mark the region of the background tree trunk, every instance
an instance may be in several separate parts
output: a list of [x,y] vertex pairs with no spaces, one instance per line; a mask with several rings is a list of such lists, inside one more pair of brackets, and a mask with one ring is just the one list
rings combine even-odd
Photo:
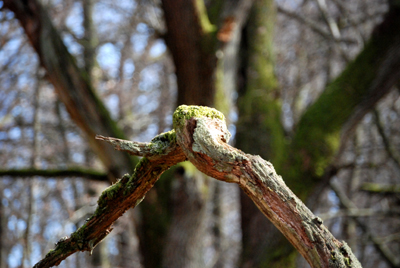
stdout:
[[[274,145],[278,148],[280,143],[282,149],[275,150],[266,144],[259,144],[260,138],[252,142],[259,145],[254,148],[268,148],[269,150],[254,152],[271,159],[277,159],[276,170],[282,174],[289,187],[304,200],[310,197],[329,165],[334,165],[334,156],[338,153],[340,144],[344,144],[356,125],[363,117],[398,81],[400,64],[400,56],[398,52],[400,47],[400,37],[395,30],[399,25],[398,15],[400,11],[397,7],[392,6],[384,21],[376,27],[370,40],[356,59],[350,63],[344,72],[330,84],[318,99],[306,112],[302,117],[297,127],[292,143],[287,147],[282,143],[275,141],[283,138],[282,125],[276,124],[273,132],[258,121],[251,126],[255,129],[256,137],[266,137],[266,141],[275,140]],[[259,223],[263,220],[257,220],[255,212],[246,217],[247,210],[243,213],[244,235],[244,255],[242,263],[244,267],[263,267],[267,263],[272,267],[293,266],[296,258],[288,257],[295,254],[294,248],[273,228],[267,222]],[[249,235],[246,239],[245,231],[250,222],[271,239],[257,239],[262,235],[258,234]],[[275,118],[277,124],[279,120],[279,108],[273,112],[264,113],[258,110],[258,119],[263,113],[268,119]],[[241,143],[241,128],[238,127],[238,147],[251,149]],[[247,119],[245,110],[239,108],[241,112],[239,120],[239,125]],[[248,238],[259,250],[253,251],[245,246]],[[288,148],[287,155],[281,162],[279,152],[281,152]],[[258,255],[260,257],[245,258],[248,251]],[[279,101],[273,102],[265,107],[275,107]],[[241,107],[240,102],[246,98],[242,96],[237,107]],[[273,67],[261,69],[264,73]],[[271,97],[265,96],[262,100],[269,100]],[[340,131],[344,128],[344,132],[341,139]],[[257,121],[257,116],[252,119]],[[257,107],[253,104],[251,108]],[[246,266],[247,261],[250,266]]]

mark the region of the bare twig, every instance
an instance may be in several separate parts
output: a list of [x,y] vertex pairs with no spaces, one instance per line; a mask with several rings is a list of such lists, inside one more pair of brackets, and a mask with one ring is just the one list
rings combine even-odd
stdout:
[[320,214],[319,217],[324,220],[326,220],[338,217],[399,217],[400,215],[400,209],[391,209],[383,210],[370,208],[364,209],[348,208],[350,209],[344,209],[333,212],[329,212]]
[[365,183],[361,185],[361,190],[373,193],[386,194],[390,193],[395,194],[396,194],[400,193],[400,184],[390,184],[370,183]]
[[95,139],[105,141],[113,145],[114,149],[117,150],[127,152],[132,155],[146,157],[153,160],[158,159],[163,157],[169,153],[175,150],[177,145],[176,140],[175,131],[173,130],[168,132],[160,134],[153,139],[149,143],[129,141],[110,137],[105,137],[100,135],[96,135]]
[[377,127],[378,131],[381,137],[385,148],[388,155],[394,162],[398,169],[399,168],[400,170],[400,157],[398,153],[394,150],[392,145],[391,145],[390,141],[386,135],[384,130],[382,120],[381,122],[379,114],[377,110],[378,109],[373,109],[373,113],[375,118],[375,123]]
[[[355,218],[356,223],[358,224],[374,245],[377,250],[385,260],[389,263],[391,267],[400,267],[400,259],[393,254],[389,247],[385,244],[381,243],[380,239],[374,235],[372,230],[361,220],[359,218]],[[336,194],[340,201],[343,206],[349,210],[353,209],[357,209],[356,205],[352,202],[335,182],[331,181],[330,185],[333,190]]]
[[0,170],[0,176],[8,176],[22,178],[30,178],[33,176],[38,176],[48,178],[54,178],[77,177],[82,177],[87,178],[91,180],[98,181],[105,181],[105,182],[109,181],[106,173],[102,171],[95,170],[78,167],[62,169],[36,169],[32,168],[26,169],[16,169]]
[[322,36],[323,38],[333,40],[336,42],[342,42],[350,44],[356,44],[359,42],[355,39],[351,38],[336,37],[332,36],[330,32],[328,32],[323,28],[316,22],[300,15],[295,12],[290,11],[282,7],[278,6],[277,8],[278,12],[279,12],[291,18],[296,20],[301,23],[307,26],[312,30]]

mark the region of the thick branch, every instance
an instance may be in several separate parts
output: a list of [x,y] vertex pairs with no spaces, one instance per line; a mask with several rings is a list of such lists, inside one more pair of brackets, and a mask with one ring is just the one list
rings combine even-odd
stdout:
[[[287,187],[281,177],[277,175],[272,164],[257,156],[250,155],[228,145],[230,134],[226,128],[224,116],[215,109],[204,107],[182,105],[175,111],[173,120],[176,137],[174,131],[162,134],[153,139],[151,143],[135,147],[132,151],[136,154],[149,154],[149,158],[144,158],[140,161],[131,177],[127,175],[116,183],[105,190],[99,198],[97,210],[84,226],[80,228],[69,237],[61,240],[57,243],[56,248],[48,253],[35,267],[48,267],[59,264],[65,258],[77,251],[90,251],[112,230],[111,225],[128,209],[137,205],[163,172],[173,165],[188,159],[201,171],[210,176],[223,181],[237,183],[254,202],[264,214],[286,237],[313,267],[362,267],[345,242],[341,242],[335,239],[322,223],[321,219],[315,216]],[[128,145],[133,143],[102,137],[98,138],[112,142],[117,147]],[[146,149],[153,146],[157,147],[157,151],[152,152]]]
[[335,239],[322,223],[321,219],[315,216],[291,191],[285,184],[281,177],[277,175],[272,164],[264,160],[260,157],[247,154],[227,144],[230,136],[225,124],[222,114],[212,108],[181,106],[174,112],[174,127],[177,134],[177,141],[188,158],[198,169],[210,176],[223,181],[237,183],[254,202],[264,214],[285,236],[309,263],[313,267],[362,267],[345,242],[341,242]]
[[38,263],[33,267],[51,267],[60,264],[65,258],[78,251],[92,251],[94,247],[104,239],[112,229],[112,224],[130,208],[138,205],[143,199],[146,193],[151,189],[162,173],[174,165],[187,159],[173,137],[174,133],[170,132],[158,136],[152,140],[164,141],[164,146],[158,148],[161,152],[157,158],[155,154],[149,158],[142,158],[138,164],[132,176],[126,175],[116,183],[104,190],[98,201],[98,206],[93,216],[81,227],[69,237],[63,238],[56,244],[56,248],[52,250]]

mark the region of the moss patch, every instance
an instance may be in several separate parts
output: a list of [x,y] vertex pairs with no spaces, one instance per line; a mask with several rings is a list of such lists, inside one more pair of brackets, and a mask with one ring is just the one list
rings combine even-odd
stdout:
[[221,120],[225,123],[225,117],[222,113],[217,110],[216,109],[203,106],[194,106],[180,105],[175,111],[173,115],[173,125],[174,129],[178,129],[183,126],[184,122],[194,117],[199,118],[203,117],[207,117],[213,119],[217,119]]

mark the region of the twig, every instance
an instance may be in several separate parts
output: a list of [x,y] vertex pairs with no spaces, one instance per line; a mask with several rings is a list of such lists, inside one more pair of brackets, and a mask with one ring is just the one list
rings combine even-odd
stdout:
[[16,169],[0,170],[0,176],[8,176],[22,178],[29,178],[33,176],[38,176],[48,178],[54,178],[77,177],[82,177],[87,178],[91,180],[98,181],[102,181],[109,182],[106,172],[96,170],[77,167],[72,168],[62,169],[36,169],[32,168],[26,169]]
[[[362,221],[358,218],[355,218],[356,223],[358,224],[374,245],[377,250],[385,260],[389,263],[391,267],[400,267],[400,259],[395,256],[387,245],[382,243],[379,238],[375,236],[368,226]],[[336,194],[340,201],[343,206],[350,210],[353,209],[357,209],[356,205],[352,202],[335,182],[331,181],[330,185],[332,189]]]
[[283,8],[279,6],[277,8],[278,12],[279,12],[306,25],[306,26],[310,27],[310,29],[322,36],[322,37],[326,39],[333,40],[336,42],[342,42],[350,44],[357,44],[358,42],[356,39],[339,37],[335,37],[325,30],[316,22],[300,15],[296,13]]
[[400,157],[396,151],[394,149],[385,133],[383,126],[383,124],[381,120],[378,112],[377,109],[373,109],[373,113],[375,118],[375,123],[377,127],[379,133],[382,139],[383,143],[388,155],[394,162],[396,166],[400,169]]

